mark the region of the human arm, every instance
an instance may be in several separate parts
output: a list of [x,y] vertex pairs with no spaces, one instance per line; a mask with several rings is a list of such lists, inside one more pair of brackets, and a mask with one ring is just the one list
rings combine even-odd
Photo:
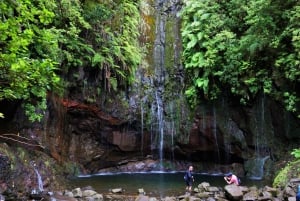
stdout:
[[194,178],[191,171],[188,171],[188,172],[187,176],[188,174],[188,178],[191,182],[191,180],[194,181]]
[[225,176],[224,179],[227,183],[227,184],[231,184],[231,179],[230,178]]

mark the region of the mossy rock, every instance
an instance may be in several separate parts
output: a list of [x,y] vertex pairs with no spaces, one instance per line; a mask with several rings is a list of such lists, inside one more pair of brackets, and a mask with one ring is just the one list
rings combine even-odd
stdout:
[[296,161],[289,162],[284,168],[282,168],[276,176],[273,182],[273,187],[279,187],[277,188],[284,187],[285,187],[292,178],[296,178],[300,177],[300,160],[296,160]]

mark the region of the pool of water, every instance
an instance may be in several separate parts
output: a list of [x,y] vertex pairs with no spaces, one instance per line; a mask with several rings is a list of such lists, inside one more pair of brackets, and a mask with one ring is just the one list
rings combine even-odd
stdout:
[[[143,188],[147,195],[160,196],[176,196],[181,195],[185,193],[185,183],[183,177],[185,172],[174,172],[170,173],[160,172],[152,172],[150,173],[122,173],[91,175],[83,175],[78,177],[71,180],[70,183],[73,188],[77,187],[81,187],[92,186],[97,192],[105,194],[110,192],[111,189],[117,188],[121,188],[124,190],[124,194],[137,194],[139,188]],[[209,182],[211,186],[224,187],[226,183],[225,182],[222,175],[214,175],[198,174],[194,174],[195,181],[194,186],[196,186],[202,182]],[[241,185],[262,187],[264,184],[264,182],[260,180],[252,180],[245,178],[241,178],[243,184]]]

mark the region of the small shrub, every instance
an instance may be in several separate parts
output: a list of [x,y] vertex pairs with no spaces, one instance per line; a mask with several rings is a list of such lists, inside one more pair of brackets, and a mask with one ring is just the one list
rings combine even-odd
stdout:
[[292,150],[291,155],[293,155],[296,159],[300,159],[300,149],[293,149],[293,152]]

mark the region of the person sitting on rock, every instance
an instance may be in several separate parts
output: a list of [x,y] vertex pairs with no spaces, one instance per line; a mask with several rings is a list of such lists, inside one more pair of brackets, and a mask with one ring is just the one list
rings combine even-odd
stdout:
[[224,179],[227,183],[228,184],[232,184],[239,185],[239,181],[237,176],[231,173],[229,173],[225,175]]

